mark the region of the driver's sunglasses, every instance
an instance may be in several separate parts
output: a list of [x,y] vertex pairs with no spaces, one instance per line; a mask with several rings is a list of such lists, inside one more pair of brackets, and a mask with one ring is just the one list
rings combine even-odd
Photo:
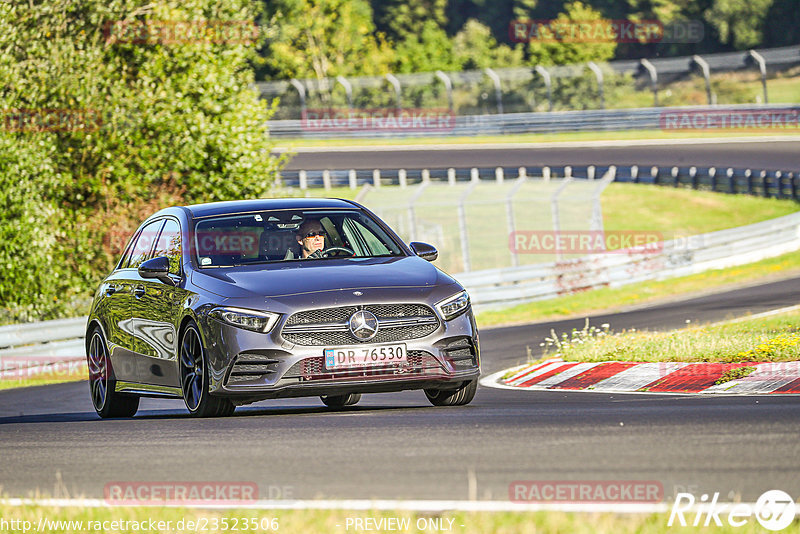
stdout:
[[303,238],[308,238],[321,237],[325,237],[325,233],[321,231],[311,231],[303,235]]

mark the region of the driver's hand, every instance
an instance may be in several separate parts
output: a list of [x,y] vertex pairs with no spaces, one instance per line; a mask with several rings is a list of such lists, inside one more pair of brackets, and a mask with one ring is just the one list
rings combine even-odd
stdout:
[[307,256],[307,259],[318,259],[323,258],[322,250],[320,249],[316,250]]

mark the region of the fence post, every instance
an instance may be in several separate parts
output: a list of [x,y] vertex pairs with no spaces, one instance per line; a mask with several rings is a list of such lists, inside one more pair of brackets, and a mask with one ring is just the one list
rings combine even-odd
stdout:
[[407,173],[405,169],[399,169],[398,174],[399,185],[401,189],[405,189],[407,186]]
[[495,176],[497,184],[502,184],[504,181],[504,172],[502,167],[497,167],[495,170]]
[[[542,170],[542,177],[545,182],[549,182],[551,177],[551,170],[549,166],[545,166]],[[523,170],[522,166],[520,169]]]
[[301,118],[305,118],[306,112],[306,94],[305,87],[298,80],[293,78],[288,81],[297,91],[300,99],[301,109]]
[[417,238],[417,225],[415,211],[415,204],[418,199],[430,184],[430,182],[422,182],[409,200],[408,209],[410,228],[410,240],[414,242]]
[[302,191],[303,190],[307,189],[307,172],[304,170],[300,170],[298,175],[299,177],[299,187]]
[[546,88],[549,107],[548,111],[553,111],[553,104],[552,91],[551,76],[548,70],[541,66],[537,65],[534,69],[543,79],[545,83]]
[[350,169],[348,175],[349,187],[354,190],[357,186],[357,174],[355,170],[354,169]]
[[713,167],[709,168],[708,173],[710,180],[711,191],[716,191],[717,182],[716,177],[716,167]]
[[380,187],[381,178],[381,174],[380,169],[374,169],[373,172],[373,185],[376,189]]
[[708,105],[712,105],[712,95],[710,83],[710,69],[708,64],[703,58],[698,55],[693,55],[690,61],[690,68],[696,67],[699,68],[705,80],[706,89]]
[[734,172],[733,168],[727,168],[726,173],[728,180],[728,194],[735,194],[736,192]]
[[[566,176],[563,180],[561,184],[553,194],[551,197],[551,205],[552,217],[554,233],[556,237],[559,235],[560,227],[560,219],[558,205],[558,197],[574,179],[570,176]],[[562,255],[560,248],[556,246],[557,261],[562,259]]]
[[587,169],[587,179],[593,181],[595,178],[596,169],[594,165],[590,165]]
[[348,107],[351,112],[353,108],[352,91],[352,86],[347,79],[340,75],[336,79],[339,84],[342,85],[345,90],[348,106]]
[[634,184],[639,182],[639,167],[636,165],[632,165],[630,170],[631,180]]
[[600,68],[597,64],[590,60],[587,64],[588,68],[594,73],[598,86],[598,93],[600,100],[600,109],[605,109],[604,100],[604,81],[603,74]]
[[679,170],[677,166],[673,166],[671,169],[671,175],[673,182],[673,187],[677,188],[680,184],[679,183]]
[[656,166],[652,166],[650,171],[651,177],[653,181],[653,184],[658,185],[660,185],[659,181],[660,179],[660,169]]
[[745,63],[755,64],[760,71],[763,90],[763,94],[764,104],[768,104],[767,80],[766,63],[762,55],[751,49],[745,59]]
[[590,221],[590,231],[602,231],[604,227],[603,223],[600,196],[606,187],[616,179],[616,166],[611,165],[603,176],[593,192],[592,199],[592,213]]
[[331,179],[330,172],[328,169],[324,169],[322,174],[323,182],[323,186],[325,190],[330,190],[331,188]]
[[748,195],[753,195],[754,186],[753,185],[753,181],[752,170],[748,168],[748,169],[745,170],[745,175],[747,186],[747,191]]
[[459,198],[457,212],[458,213],[460,241],[462,250],[462,259],[465,272],[471,271],[470,255],[469,252],[469,242],[467,225],[465,209],[464,205],[467,197],[472,193],[478,182],[472,182],[462,194]]
[[479,176],[479,172],[477,168],[474,167],[470,169],[470,177],[472,182],[478,182],[480,178]]
[[421,178],[423,183],[429,183],[430,181],[430,172],[428,168],[422,170],[421,174]]
[[453,168],[448,168],[447,171],[448,185],[453,186],[457,185],[456,184],[456,176],[455,169]]
[[689,175],[691,182],[691,186],[694,190],[698,189],[697,167],[693,166],[689,168]]
[[401,85],[399,79],[391,73],[387,73],[384,77],[393,87],[395,91],[396,107],[398,114],[402,111],[401,98]]
[[502,93],[500,81],[499,77],[493,69],[489,68],[485,68],[484,71],[488,77],[492,80],[495,90],[496,101],[497,111],[498,114],[503,114]]
[[658,91],[657,86],[658,80],[657,69],[649,60],[645,59],[640,59],[640,68],[645,69],[648,73],[650,78],[653,95],[654,103],[654,107],[658,107]]
[[[513,204],[513,198],[525,181],[527,176],[521,175],[516,181],[506,197],[506,210],[508,233],[508,243],[511,244],[511,239],[515,232],[515,226]],[[515,251],[515,247],[510,246],[511,260],[514,267],[519,266],[519,259],[518,255]]]
[[762,186],[762,196],[766,198],[769,197],[769,187],[767,171],[761,169],[760,174]]
[[452,87],[452,83],[450,79],[447,74],[440,70],[435,71],[435,76],[441,80],[445,85],[448,102],[448,108],[450,112],[453,112],[454,107],[453,106]]

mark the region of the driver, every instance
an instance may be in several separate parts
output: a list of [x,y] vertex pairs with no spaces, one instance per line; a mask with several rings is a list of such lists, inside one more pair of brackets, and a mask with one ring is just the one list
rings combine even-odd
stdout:
[[298,229],[296,234],[296,238],[301,248],[301,259],[316,259],[322,257],[322,250],[324,250],[326,234],[320,222],[314,219],[308,219],[301,224]]

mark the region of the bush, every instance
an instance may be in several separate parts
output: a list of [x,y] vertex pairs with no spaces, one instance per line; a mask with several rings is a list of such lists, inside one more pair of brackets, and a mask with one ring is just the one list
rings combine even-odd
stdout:
[[[175,41],[153,31],[144,39],[116,38],[108,30],[117,21],[140,28],[185,24],[197,28],[205,21],[239,27],[257,16],[250,0],[164,0],[147,4],[120,0],[60,0],[49,2],[0,3],[0,79],[6,81],[0,90],[0,108],[5,110],[0,176],[4,197],[1,233],[5,237],[0,256],[6,271],[0,282],[4,321],[54,317],[74,313],[75,298],[84,303],[100,278],[112,267],[118,251],[108,244],[118,242],[119,233],[131,233],[143,217],[167,205],[263,196],[271,193],[282,159],[273,157],[266,122],[274,110],[250,88],[254,77],[249,66],[256,40],[220,40],[203,33]],[[21,114],[34,122],[20,121]]]

